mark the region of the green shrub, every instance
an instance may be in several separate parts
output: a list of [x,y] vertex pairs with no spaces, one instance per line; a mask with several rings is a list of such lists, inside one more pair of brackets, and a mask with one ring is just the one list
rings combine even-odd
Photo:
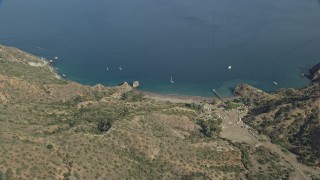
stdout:
[[242,105],[235,103],[231,101],[227,101],[226,103],[227,105],[227,109],[236,109]]
[[142,101],[144,99],[144,95],[141,93],[136,93],[132,91],[130,91],[125,93],[124,93],[121,98],[123,100],[132,101],[136,102],[137,101]]
[[48,150],[53,149],[53,145],[52,144],[48,144],[46,147],[48,148],[46,149],[50,149]]
[[6,179],[5,175],[1,170],[0,172],[0,180],[5,180]]
[[13,177],[13,172],[10,168],[6,170],[5,176],[7,180],[15,179]]
[[203,107],[201,104],[197,103],[189,103],[191,104],[186,104],[186,108],[187,107],[191,109],[200,111],[204,108]]
[[216,119],[218,120],[213,119],[205,120],[200,119],[197,123],[201,128],[200,132],[204,135],[208,137],[213,137],[215,135],[219,135],[222,129],[220,125],[221,125],[222,121],[221,119]]
[[97,128],[98,132],[100,133],[107,132],[112,126],[112,121],[109,119],[106,119],[102,120],[98,123]]

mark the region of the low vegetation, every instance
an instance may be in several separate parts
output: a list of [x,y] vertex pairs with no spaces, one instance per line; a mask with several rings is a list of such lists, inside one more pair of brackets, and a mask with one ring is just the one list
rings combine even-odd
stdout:
[[234,145],[240,149],[242,153],[242,161],[245,165],[248,172],[247,175],[247,179],[253,180],[260,179],[289,179],[291,173],[294,171],[289,164],[280,158],[277,154],[273,153],[268,149],[262,146],[254,147],[248,144],[244,143],[235,143]]
[[240,107],[241,105],[238,103],[233,102],[231,101],[227,101],[226,104],[226,108],[230,110],[232,109],[236,109]]
[[197,122],[197,123],[201,128],[200,132],[205,136],[210,138],[217,137],[220,133],[222,129],[221,128],[222,119],[215,119],[211,118],[207,120],[199,119]]
[[[153,179],[279,179],[288,177],[292,170],[275,154],[262,147],[255,147],[245,144],[235,144],[219,137],[222,119],[207,114],[201,103],[184,104],[158,101],[146,98],[141,94],[136,92],[126,83],[116,87],[106,87],[101,85],[87,86],[65,80],[58,79],[50,67],[46,65],[42,67],[32,66],[28,62],[38,63],[42,62],[39,58],[22,52],[16,49],[0,46],[0,179]],[[305,151],[309,151],[318,156],[319,142],[319,128],[309,124],[317,124],[317,110],[308,109],[308,113],[303,113],[295,118],[308,117],[307,121],[293,127],[300,127],[289,132],[295,132],[296,136],[287,136],[272,140],[280,142],[291,151],[295,151],[295,147],[304,143],[306,147]],[[266,121],[265,128],[259,128],[261,124],[249,122],[250,116],[246,118],[251,125],[271,136],[272,131],[268,129],[274,123]],[[285,117],[291,117],[287,107],[273,109],[280,121]],[[273,108],[263,107],[263,101],[247,100],[248,104],[259,104],[263,111]],[[239,102],[230,102],[229,109],[237,109]],[[298,108],[305,107],[297,102],[294,106]],[[298,134],[304,128],[308,133]],[[285,102],[293,101],[286,97]],[[301,155],[302,159],[311,159]]]
[[292,152],[298,156],[298,160],[303,163],[312,166],[320,166],[320,143],[319,138],[320,118],[320,83],[315,83],[308,87],[300,90],[286,89],[270,94],[261,91],[249,86],[243,85],[236,89],[236,93],[243,96],[242,100],[246,105],[254,104],[251,108],[248,115],[243,121],[256,129],[261,133],[269,136],[273,143],[275,143]]
[[99,85],[92,87],[64,80],[56,79],[55,75],[48,66],[39,67],[31,66],[27,62],[41,63],[40,59],[29,54],[25,54],[17,50],[0,46],[0,89],[0,179],[127,179],[186,179],[193,178],[216,179],[233,179],[237,177],[244,177],[243,168],[241,161],[241,153],[223,140],[199,136],[200,130],[208,136],[216,136],[219,131],[218,121],[203,122],[202,128],[198,125],[196,120],[202,112],[202,106],[179,104],[157,101],[145,98],[142,94],[134,92],[127,84],[112,88]]

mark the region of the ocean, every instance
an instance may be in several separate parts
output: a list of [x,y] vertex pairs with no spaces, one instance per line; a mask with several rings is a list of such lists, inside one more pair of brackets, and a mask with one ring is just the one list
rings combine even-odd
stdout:
[[113,86],[125,81],[130,82],[137,80],[141,83],[140,90],[169,94],[212,96],[212,88],[216,89],[219,94],[226,97],[232,95],[232,89],[239,83],[247,83],[267,91],[271,91],[288,87],[299,88],[307,85],[310,81],[300,76],[310,67],[320,61],[320,3],[316,0],[212,0],[99,0],[92,1],[81,0],[0,0],[0,44],[13,46],[41,57],[54,60],[53,66],[59,69],[59,73],[66,74],[66,78],[83,84],[94,85],[99,83],[108,86]]

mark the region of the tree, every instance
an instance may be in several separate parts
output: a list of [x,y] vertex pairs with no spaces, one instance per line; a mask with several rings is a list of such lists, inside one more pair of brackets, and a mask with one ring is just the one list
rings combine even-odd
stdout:
[[107,132],[112,126],[112,121],[109,119],[106,119],[102,120],[98,123],[97,128],[97,129],[100,133]]
[[206,136],[208,137],[212,137],[216,135],[219,135],[221,131],[222,130],[220,124],[221,126],[222,120],[220,119],[216,119],[218,120],[213,119],[205,120],[200,119],[197,123],[201,128],[200,132]]

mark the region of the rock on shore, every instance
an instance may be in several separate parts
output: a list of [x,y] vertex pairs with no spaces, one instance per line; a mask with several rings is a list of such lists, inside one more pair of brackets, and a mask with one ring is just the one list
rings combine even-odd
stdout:
[[141,84],[137,81],[134,81],[132,87],[135,88],[139,87],[140,85]]

